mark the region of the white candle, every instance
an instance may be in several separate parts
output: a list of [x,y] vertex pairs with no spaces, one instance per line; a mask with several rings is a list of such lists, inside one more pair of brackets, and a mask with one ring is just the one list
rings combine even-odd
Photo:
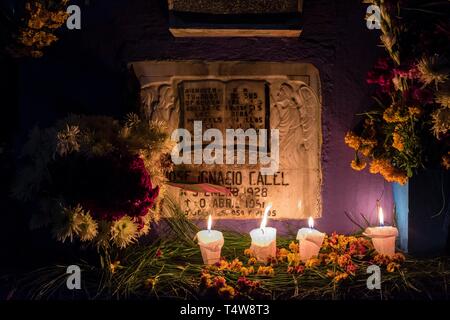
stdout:
[[378,253],[388,255],[395,255],[395,240],[398,235],[398,231],[397,228],[390,226],[384,226],[384,215],[381,206],[377,204],[378,209],[379,227],[368,227],[363,234],[371,239],[375,249]]
[[261,262],[265,262],[271,257],[276,257],[276,228],[266,227],[268,217],[268,213],[273,205],[269,204],[265,209],[261,223],[260,228],[254,229],[250,232],[250,235],[252,240],[251,249],[257,260]]
[[297,239],[299,242],[299,253],[301,261],[306,261],[313,257],[316,257],[319,253],[322,244],[325,236],[325,234],[318,231],[314,229],[314,221],[311,216],[308,221],[309,228],[302,228],[298,231],[297,235]]
[[212,218],[209,214],[207,230],[203,230],[197,233],[198,244],[199,244],[204,264],[209,265],[219,262],[221,257],[221,249],[224,243],[223,234],[219,231],[211,230],[212,222]]

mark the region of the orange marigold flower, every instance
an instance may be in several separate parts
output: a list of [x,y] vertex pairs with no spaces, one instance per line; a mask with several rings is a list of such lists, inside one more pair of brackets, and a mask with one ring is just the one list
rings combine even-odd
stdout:
[[248,248],[244,250],[244,255],[247,256],[253,256],[253,254],[254,254],[252,249]]
[[393,142],[392,146],[396,149],[401,152],[404,151],[404,144],[402,136],[397,132],[394,132],[393,135]]
[[300,262],[300,258],[298,253],[289,253],[287,256],[287,260],[289,265],[293,265],[295,266],[299,264]]
[[362,171],[366,166],[367,165],[364,161],[363,163],[359,158],[355,158],[357,159],[352,160],[351,164],[351,168],[354,170],[358,171]]
[[220,297],[226,300],[230,300],[234,298],[235,294],[235,289],[232,287],[228,285],[224,286],[225,287],[220,288],[218,292]]
[[273,268],[270,266],[260,266],[257,271],[258,276],[259,275],[270,276],[274,276],[275,273]]
[[361,144],[361,138],[351,131],[347,132],[345,137],[344,140],[347,146],[354,149],[354,150],[358,150],[360,148]]
[[386,181],[391,182],[397,182],[402,185],[406,183],[408,179],[406,172],[393,167],[390,161],[386,159],[374,159],[370,165],[369,171],[374,174],[379,173],[384,177]]
[[289,248],[292,252],[297,253],[299,252],[299,246],[297,242],[293,241],[289,244]]
[[325,235],[324,239],[322,243],[321,249],[325,250],[328,249],[329,244],[328,239],[328,235]]
[[374,258],[374,263],[381,266],[389,264],[391,261],[390,262],[390,257],[388,255],[380,254],[376,254]]
[[46,21],[39,19],[30,19],[27,24],[29,28],[34,29],[40,29],[44,27]]
[[200,285],[199,285],[202,289],[211,287],[212,285],[211,275],[207,273],[202,273],[200,280]]
[[246,268],[248,267],[242,267],[240,270],[241,275],[243,276],[247,276],[253,273],[254,273],[254,268],[252,267]]
[[348,279],[349,274],[344,272],[337,272],[335,276],[334,277],[333,282],[338,283],[346,279],[347,277]]
[[251,257],[248,261],[248,262],[247,264],[251,266],[256,264],[257,263],[257,259],[255,257]]
[[337,263],[338,259],[338,256],[336,252],[332,252],[330,253],[329,253],[327,257],[325,259],[325,263],[328,264],[332,264]]
[[283,248],[282,248],[277,252],[279,257],[288,257],[286,256],[290,253],[289,252],[287,249]]
[[388,123],[401,123],[407,121],[409,118],[409,114],[405,115],[401,114],[399,111],[397,106],[392,105],[386,109],[385,110],[383,114],[383,119]]
[[400,269],[400,264],[394,262],[390,262],[387,266],[386,270],[390,273],[394,272]]
[[349,254],[345,254],[338,257],[338,265],[343,268],[348,265],[351,261],[351,256]]
[[312,268],[316,267],[320,265],[320,260],[317,258],[310,258],[310,259],[306,261],[305,266],[307,268]]
[[391,260],[395,262],[400,264],[404,262],[406,258],[405,257],[402,253],[395,253],[391,258]]
[[218,264],[218,269],[221,270],[225,270],[229,268],[229,263],[225,260],[223,259],[222,258]]
[[239,270],[240,270],[240,269],[243,265],[243,263],[237,258],[235,258],[229,265],[228,267],[229,269],[234,271]]

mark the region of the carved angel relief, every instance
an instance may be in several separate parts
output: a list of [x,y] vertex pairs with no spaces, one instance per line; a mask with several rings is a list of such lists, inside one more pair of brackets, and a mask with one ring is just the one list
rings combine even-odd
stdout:
[[271,127],[280,130],[280,156],[281,168],[295,168],[307,166],[311,151],[314,152],[319,142],[316,138],[317,136],[317,113],[320,109],[318,99],[310,87],[303,84],[298,85],[286,83],[282,83],[275,95],[272,92],[271,103]]
[[158,86],[150,86],[143,89],[141,94],[141,98],[143,110],[144,113],[149,119],[157,121],[163,121],[167,126],[170,133],[178,127],[179,119],[179,106],[175,102],[174,92],[172,86],[168,84],[163,84]]

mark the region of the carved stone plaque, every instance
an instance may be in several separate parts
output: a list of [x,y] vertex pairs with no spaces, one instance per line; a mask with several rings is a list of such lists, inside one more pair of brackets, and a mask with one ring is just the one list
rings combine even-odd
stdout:
[[193,132],[193,121],[202,121],[204,129],[215,128],[220,130],[224,133],[227,128],[240,128],[244,130],[251,128],[256,129],[261,129],[266,127],[266,112],[269,113],[269,106],[266,97],[266,88],[265,81],[247,80],[233,80],[229,81],[213,80],[196,80],[192,81],[184,81],[179,84],[179,90],[181,110],[180,126],[185,128]]
[[[217,129],[225,136],[226,129],[255,129],[255,131],[277,129],[279,133],[279,169],[269,176],[261,173],[261,164],[204,164],[180,164],[168,178],[172,182],[207,183],[225,186],[231,191],[231,195],[215,193],[194,193],[171,187],[171,192],[189,218],[202,218],[210,214],[223,219],[244,219],[259,218],[269,201],[273,206],[270,214],[272,219],[303,219],[321,216],[321,170],[320,161],[321,139],[321,116],[320,83],[317,70],[309,64],[240,62],[221,62],[207,63],[192,61],[188,62],[147,62],[133,63],[133,67],[142,84],[143,111],[152,119],[166,121],[170,131],[180,127],[194,134],[194,121],[202,121],[202,130]],[[224,148],[230,143],[226,141]]]

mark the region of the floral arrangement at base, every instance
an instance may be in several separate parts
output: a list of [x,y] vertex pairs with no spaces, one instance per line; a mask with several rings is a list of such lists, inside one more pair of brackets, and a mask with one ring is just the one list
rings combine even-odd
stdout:
[[[82,262],[78,264],[82,270],[85,281],[84,293],[94,299],[151,299],[244,300],[333,299],[381,299],[422,298],[428,299],[447,297],[450,283],[450,259],[444,258],[423,260],[413,259],[398,253],[393,256],[384,256],[375,252],[369,239],[359,236],[346,236],[335,233],[325,238],[318,257],[302,262],[298,259],[298,243],[283,237],[277,239],[278,247],[276,256],[263,263],[258,262],[248,248],[251,240],[247,235],[223,232],[227,245],[222,250],[223,257],[216,265],[204,266],[198,246],[191,240],[197,231],[191,223],[179,215],[167,220],[170,227],[158,240],[149,245],[137,245],[119,252],[111,252],[110,256],[105,258],[105,263],[99,266]],[[53,266],[32,272],[23,278],[15,287],[30,293],[28,297],[34,299],[48,299],[60,294],[57,288],[63,288],[66,280],[66,269],[62,266]],[[371,290],[367,287],[368,267],[377,264],[380,268],[381,290]],[[22,292],[16,289],[15,294]]]
[[23,152],[24,167],[21,171],[15,184],[14,193],[16,197],[24,201],[36,201],[42,209],[31,216],[31,225],[34,228],[49,226],[54,237],[61,242],[78,240],[85,243],[92,243],[100,247],[114,246],[124,248],[149,232],[151,222],[158,221],[161,211],[160,204],[165,195],[165,173],[171,170],[171,165],[165,160],[172,146],[163,124],[140,119],[136,114],[129,114],[125,121],[121,122],[109,117],[97,116],[72,116],[60,121],[53,128],[43,129],[35,128],[32,132]]
[[381,40],[387,55],[378,61],[368,76],[367,82],[376,86],[375,98],[376,104],[372,110],[364,113],[362,122],[345,136],[345,143],[355,151],[355,159],[350,163],[353,169],[359,171],[364,170],[369,162],[369,171],[373,174],[381,174],[387,181],[405,184],[416,171],[426,167],[441,166],[446,169],[450,169],[450,56],[450,23],[439,12],[450,12],[450,3],[438,2],[431,4],[413,0],[402,1],[394,0],[372,0],[363,2],[375,4],[380,8]]

